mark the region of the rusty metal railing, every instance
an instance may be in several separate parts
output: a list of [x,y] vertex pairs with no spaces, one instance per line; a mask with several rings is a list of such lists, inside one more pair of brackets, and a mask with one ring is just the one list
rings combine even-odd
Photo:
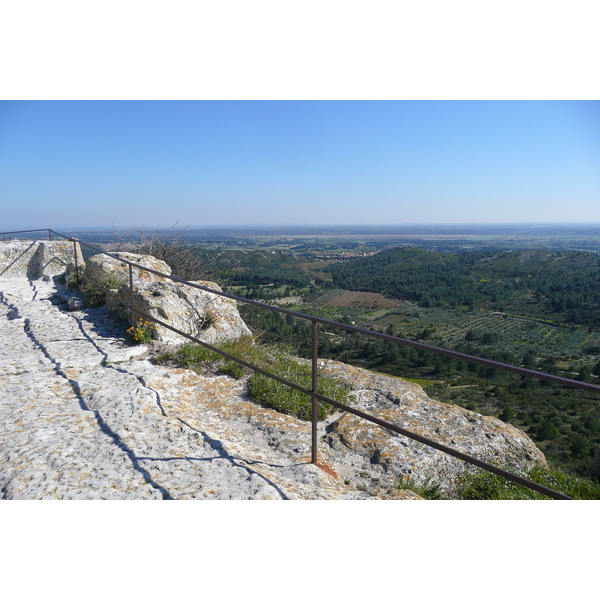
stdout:
[[[354,408],[318,393],[318,335],[319,325],[325,325],[371,337],[378,338],[417,349],[435,353],[489,367],[566,386],[591,392],[600,393],[600,386],[554,375],[441,348],[406,339],[337,322],[293,311],[213,289],[169,275],[129,261],[72,237],[66,236],[50,229],[41,229],[16,232],[0,232],[1,235],[47,231],[51,239],[52,233],[74,243],[74,249],[76,257],[76,243],[128,265],[129,279],[131,321],[135,322],[134,312],[162,326],[239,364],[309,396],[312,400],[311,459],[312,464],[323,467],[318,461],[317,418],[317,401],[321,401],[433,448],[554,499],[574,499],[569,496],[466,454]],[[133,293],[133,267],[200,290],[312,322],[312,349],[311,353],[312,383],[310,390],[226,352],[176,328],[139,309],[134,308]]]

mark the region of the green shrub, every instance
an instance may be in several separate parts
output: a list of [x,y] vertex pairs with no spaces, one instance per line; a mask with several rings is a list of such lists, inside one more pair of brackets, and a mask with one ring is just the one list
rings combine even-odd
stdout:
[[221,355],[201,345],[185,345],[177,350],[177,358],[181,365],[186,368],[197,371],[201,370],[204,363],[213,362],[221,358]]
[[[312,419],[312,399],[305,394],[258,373],[254,373],[250,378],[248,384],[250,393],[254,401],[263,406],[306,420]],[[269,354],[263,368],[291,382],[308,389],[312,388],[312,371],[310,365],[300,362],[283,348],[279,347]],[[348,388],[337,380],[321,375],[318,379],[318,393],[343,403],[347,397]],[[317,405],[318,418],[322,419],[333,411],[333,406],[318,400]]]
[[532,496],[538,499],[544,499],[544,496],[509,481],[505,480],[501,477],[489,472],[484,471],[473,475],[467,476],[457,492],[460,499],[469,500],[491,500],[514,499],[524,499]]
[[[546,500],[551,498],[487,471],[477,469],[476,473],[467,474],[453,494],[441,494],[437,485],[429,483],[422,486],[415,485],[411,482],[400,482],[397,487],[404,489],[409,489],[427,499],[497,500]],[[524,477],[534,482],[577,499],[585,500],[592,499],[600,499],[600,483],[553,469],[549,470],[535,468]]]
[[107,275],[98,281],[91,283],[84,284],[81,289],[86,298],[86,305],[91,308],[99,307],[105,304],[107,291],[111,289],[118,289],[126,282],[123,278],[113,274],[114,275]]
[[236,362],[227,360],[224,364],[219,367],[219,372],[223,374],[227,375],[235,379],[241,379],[245,374],[245,370],[243,366]]
[[[465,482],[458,491],[460,499],[549,499],[549,497],[512,482],[506,481],[502,477],[483,471],[466,478]],[[548,471],[540,468],[535,468],[525,477],[539,484],[577,499],[600,499],[600,486],[591,480],[555,470]]]
[[[282,346],[260,346],[250,337],[234,341],[227,341],[218,346],[221,350],[275,374],[307,389],[312,388],[312,371],[310,366],[298,360],[289,349]],[[278,382],[268,377],[255,372],[249,378],[248,387],[252,400],[261,405],[306,420],[312,419],[312,399],[305,394]],[[177,351],[177,359],[182,366],[200,372],[209,364],[217,365],[220,372],[238,379],[244,376],[246,369],[239,364],[225,358],[213,351],[199,345],[184,345]],[[344,403],[347,397],[347,387],[335,379],[321,375],[318,380],[318,393]],[[321,420],[331,412],[332,408],[329,404],[317,402],[318,415]]]

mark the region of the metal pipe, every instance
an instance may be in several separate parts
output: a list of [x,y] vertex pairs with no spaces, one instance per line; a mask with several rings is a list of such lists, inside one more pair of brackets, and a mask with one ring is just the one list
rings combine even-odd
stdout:
[[[240,297],[193,283],[131,262],[83,242],[79,243],[126,264],[132,265],[143,270],[192,287],[244,303],[249,304],[298,318],[315,322],[367,336],[386,340],[403,345],[409,346],[419,350],[424,350],[482,365],[496,368],[521,375],[535,378],[591,392],[600,393],[600,386],[528,369],[437,347],[357,327],[334,321],[297,312],[245,298]],[[73,239],[65,236],[54,231],[55,234],[68,239]]]
[[298,385],[237,357],[181,331],[143,311],[137,310],[138,314],[192,341],[265,376],[314,398],[327,403],[335,407],[353,414],[387,429],[405,436],[488,471],[555,499],[574,499],[566,495],[531,481],[495,466],[470,456],[459,451],[392,424],[366,413]]
[[[1,232],[0,231],[0,235],[5,235],[16,234],[25,233],[38,232],[45,231],[49,232],[53,230],[46,228],[42,229],[24,230],[17,231]],[[68,239],[68,237],[60,234],[56,234],[58,235],[62,235],[60,236]]]

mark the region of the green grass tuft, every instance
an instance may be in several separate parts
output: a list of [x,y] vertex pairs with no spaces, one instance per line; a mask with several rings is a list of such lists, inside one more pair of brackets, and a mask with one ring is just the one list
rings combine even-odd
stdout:
[[[213,351],[199,345],[184,345],[178,351],[176,357],[181,366],[200,372],[209,364],[216,365],[220,373],[239,379],[248,373],[252,373],[248,381],[248,387],[252,400],[261,405],[306,420],[312,419],[312,399],[305,394],[278,382],[268,377],[245,368],[240,364],[225,358]],[[227,341],[219,345],[219,349],[264,369],[307,389],[312,388],[312,371],[310,366],[298,360],[292,353],[290,349],[283,346],[263,346],[255,343],[252,338],[248,337],[235,341]],[[318,381],[318,392],[343,403],[347,397],[347,387],[337,380],[327,376],[320,375]],[[319,419],[323,418],[332,412],[333,408],[328,404],[318,401],[317,408]]]
[[[426,499],[495,500],[549,500],[549,497],[539,493],[487,471],[479,470],[477,473],[467,474],[464,479],[453,494],[442,493],[437,484],[430,482],[419,486],[410,481],[399,483],[397,487],[404,489],[409,489]],[[547,470],[539,468],[535,468],[524,476],[534,482],[567,495],[575,499],[585,500],[600,499],[600,484],[590,479],[569,474],[555,469]]]
[[99,307],[105,304],[107,291],[110,289],[119,289],[125,282],[124,278],[114,275],[107,275],[97,282],[84,284],[81,288],[81,290],[84,294],[86,299],[86,305],[91,308]]
[[[250,393],[254,401],[264,406],[286,414],[290,414],[304,420],[312,420],[312,399],[305,394],[258,373],[254,373],[250,378],[248,383]],[[278,348],[267,356],[266,364],[260,366],[281,377],[306,389],[312,389],[312,371],[310,366],[305,363],[301,363],[284,349]],[[347,397],[348,388],[336,379],[320,375],[318,379],[318,393],[343,403]],[[332,406],[326,403],[317,401],[317,411],[319,419],[324,418],[334,410]]]
[[231,361],[226,361],[223,365],[219,367],[219,373],[227,375],[235,379],[240,379],[244,377],[245,373],[244,367],[238,363]]
[[213,362],[220,359],[221,355],[203,346],[197,345],[185,345],[177,350],[177,358],[182,366],[189,369],[197,371],[201,369],[204,363],[209,362]]

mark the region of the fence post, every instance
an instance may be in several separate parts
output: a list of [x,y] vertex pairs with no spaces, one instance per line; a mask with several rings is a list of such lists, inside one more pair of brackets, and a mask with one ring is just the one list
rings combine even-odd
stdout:
[[[316,394],[318,391],[318,326],[318,322],[312,320],[312,391]],[[312,433],[311,456],[311,462],[316,465],[318,463],[317,450],[317,426],[318,414],[317,399],[312,396]]]
[[130,314],[131,326],[135,326],[134,310],[133,305],[134,305],[133,294],[133,283],[132,266],[130,263],[128,266],[129,277],[130,297]]
[[49,237],[49,241],[53,241],[52,238],[52,232],[49,228],[48,231]]

